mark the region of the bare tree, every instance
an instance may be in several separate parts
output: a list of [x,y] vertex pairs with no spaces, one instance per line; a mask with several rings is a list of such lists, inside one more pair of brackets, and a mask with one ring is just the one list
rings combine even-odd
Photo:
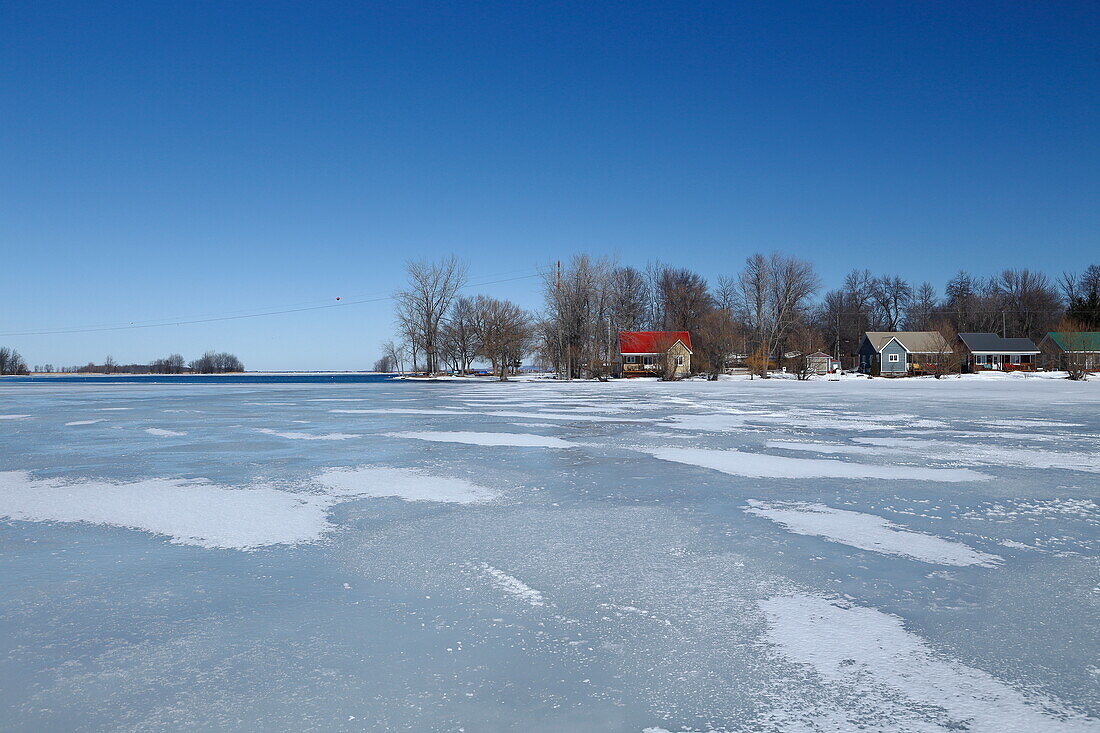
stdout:
[[708,291],[705,279],[690,270],[665,266],[661,269],[658,276],[656,293],[663,319],[657,326],[659,330],[686,330],[690,332],[697,330],[704,316],[714,308],[714,300]]
[[963,359],[962,349],[959,342],[958,333],[955,329],[950,318],[945,318],[933,323],[932,330],[936,331],[943,337],[937,344],[935,350],[925,357],[924,364],[925,370],[937,379],[952,374],[961,374]]
[[784,357],[788,371],[794,374],[799,381],[807,381],[814,371],[811,355],[819,350],[822,339],[821,335],[805,324],[800,324],[794,328],[788,341],[791,350]]
[[1056,326],[1055,330],[1061,343],[1061,350],[1054,353],[1058,358],[1059,366],[1066,371],[1068,379],[1076,381],[1085,380],[1089,374],[1100,366],[1096,361],[1094,341],[1086,327],[1079,322],[1069,318],[1065,318]]
[[872,280],[872,295],[874,303],[884,330],[897,331],[904,315],[909,307],[913,297],[913,291],[911,286],[899,276],[883,276]]
[[166,374],[181,374],[186,363],[184,359],[180,354],[172,354],[167,357],[151,361],[148,368],[151,373]]
[[25,362],[18,352],[13,349],[6,347],[0,347],[0,375],[10,376],[13,375],[24,375],[28,374],[28,369]]
[[566,268],[559,265],[543,274],[543,287],[545,307],[543,319],[547,324],[538,331],[549,343],[542,344],[539,350],[551,356],[557,372],[568,378],[605,375],[611,367],[615,328],[612,321],[613,264],[607,259],[593,259],[584,253],[573,257]]
[[995,284],[999,296],[1001,313],[1001,330],[1003,336],[1020,336],[1034,339],[1039,337],[1061,318],[1064,312],[1064,306],[1055,287],[1044,274],[1025,269],[1005,269],[1000,275]]
[[1089,266],[1081,276],[1068,273],[1063,274],[1060,284],[1067,304],[1066,317],[1074,321],[1082,327],[1094,330],[1100,330],[1100,266],[1094,264]]
[[404,366],[405,350],[404,346],[397,344],[392,340],[388,340],[383,345],[384,354],[389,360],[390,364],[400,372],[404,372]]
[[679,357],[674,348],[678,340],[669,332],[664,332],[654,341],[654,347],[658,353],[657,358],[658,373],[662,381],[675,381],[679,379]]
[[426,371],[430,374],[438,371],[438,346],[440,325],[458,291],[466,282],[467,266],[452,256],[438,262],[414,261],[406,263],[406,270],[409,280],[408,287],[395,294],[397,318],[403,329],[410,334],[412,342],[422,348],[425,355]]
[[464,373],[468,371],[478,352],[478,347],[476,329],[476,311],[473,299],[459,296],[454,302],[443,325],[443,333],[455,363],[455,370]]
[[473,301],[476,314],[475,324],[480,348],[480,355],[489,360],[501,381],[506,381],[508,373],[513,364],[521,360],[532,337],[531,320],[527,313],[514,303],[480,295]]
[[721,308],[710,312],[703,316],[694,336],[693,345],[695,352],[692,362],[693,370],[706,372],[711,380],[717,380],[719,374],[724,372],[728,361],[740,342],[740,335],[731,310]]
[[208,374],[239,372],[244,372],[243,364],[235,355],[225,352],[207,351],[199,358],[190,362],[190,367],[193,373]]
[[759,344],[748,356],[745,360],[751,379],[755,376],[765,379],[769,377],[769,372],[771,359],[765,344]]
[[923,282],[917,289],[906,310],[905,317],[905,324],[906,330],[919,331],[931,330],[931,324],[935,318],[938,301],[935,289],[929,282]]
[[394,369],[394,364],[392,358],[388,355],[384,355],[375,361],[373,371],[380,373],[391,373]]

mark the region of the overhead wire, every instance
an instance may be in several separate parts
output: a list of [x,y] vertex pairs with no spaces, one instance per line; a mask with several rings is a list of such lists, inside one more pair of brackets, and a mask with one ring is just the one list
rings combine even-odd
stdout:
[[[391,300],[396,296],[388,295],[346,300],[342,298],[337,302],[327,302],[323,304],[305,305],[319,301],[305,301],[300,304],[291,304],[257,312],[247,311],[232,311],[219,314],[211,314],[169,319],[165,318],[146,321],[130,322],[123,324],[114,324],[34,330],[0,332],[0,336],[58,335],[144,329],[228,321],[322,310]],[[462,289],[522,280],[538,277],[540,273],[524,269],[510,272],[529,272],[524,275],[467,284]]]

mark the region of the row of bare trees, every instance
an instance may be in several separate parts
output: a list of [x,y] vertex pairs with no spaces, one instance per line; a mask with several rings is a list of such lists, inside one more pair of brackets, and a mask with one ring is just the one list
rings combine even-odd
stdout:
[[[498,372],[502,363],[513,363],[528,354],[566,378],[606,378],[616,366],[619,330],[689,331],[693,342],[692,371],[716,376],[735,360],[761,376],[781,365],[803,377],[811,372],[810,355],[820,350],[848,366],[854,365],[860,338],[865,331],[936,330],[949,334],[976,330],[1038,339],[1068,314],[1083,326],[1100,330],[1100,266],[1092,265],[1081,275],[1063,274],[1057,281],[1029,269],[1007,269],[987,279],[961,271],[944,285],[942,298],[930,282],[916,285],[895,274],[873,275],[869,270],[852,270],[841,287],[818,296],[822,282],[810,262],[780,253],[749,255],[740,271],[709,281],[697,272],[656,262],[643,269],[621,265],[609,258],[579,254],[542,272],[543,309],[537,315],[527,314],[513,304],[458,294],[466,282],[466,267],[455,258],[408,264],[409,286],[396,294],[397,329],[402,339],[386,344],[384,368],[466,372],[476,360],[489,361]],[[493,345],[500,340],[495,325],[507,320],[507,353]]]
[[502,381],[515,371],[530,347],[535,331],[535,319],[515,303],[483,295],[464,297],[457,294],[467,284],[466,265],[452,256],[438,262],[420,261],[406,263],[408,285],[395,294],[395,318],[400,340],[386,342],[383,346],[384,356],[375,363],[376,371],[422,371],[430,375],[445,371],[467,373],[476,359],[486,361]]
[[543,274],[544,312],[537,326],[536,348],[542,362],[568,378],[605,377],[612,369],[617,356],[617,332],[634,330],[687,331],[692,335],[694,352],[693,369],[715,375],[724,370],[731,357],[761,349],[769,355],[781,350],[796,328],[812,313],[811,300],[820,282],[811,263],[781,254],[750,256],[740,274],[719,277],[713,292],[704,277],[690,270],[653,262],[643,271],[584,254],[574,256],[564,267],[558,264]]
[[18,352],[13,349],[6,347],[0,347],[0,375],[6,376],[15,375],[26,375],[28,371],[27,365]]
[[188,362],[178,353],[154,360],[146,364],[120,364],[110,355],[105,358],[102,364],[91,362],[83,366],[62,368],[61,372],[111,374],[121,373],[132,374],[172,374],[195,373],[205,374],[243,372],[244,368],[239,358],[232,354],[225,352],[206,351],[201,357]]
[[1086,300],[1090,291],[1095,294],[1100,283],[1100,268],[1094,265],[1081,277],[1066,273],[1056,282],[1044,274],[1026,269],[1006,269],[994,277],[982,278],[961,270],[945,284],[942,299],[932,284],[925,282],[915,286],[898,275],[873,276],[869,270],[853,270],[846,277],[842,287],[826,292],[815,314],[814,324],[825,337],[832,353],[840,357],[853,357],[864,331],[931,330],[949,328],[955,332],[994,332],[1006,337],[1025,337],[1037,340],[1060,321],[1079,294]]

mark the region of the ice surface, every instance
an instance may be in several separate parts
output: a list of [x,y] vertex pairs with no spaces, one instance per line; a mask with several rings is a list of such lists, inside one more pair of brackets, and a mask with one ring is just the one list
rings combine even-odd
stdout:
[[25,416],[0,425],[0,730],[353,730],[787,733],[847,731],[935,732],[1100,730],[1096,561],[1100,558],[1100,381],[1006,379],[683,382],[407,381],[370,384],[0,384],[0,413]]
[[1002,560],[998,556],[978,551],[962,543],[908,530],[878,516],[833,508],[822,504],[801,502],[769,502],[750,500],[746,509],[747,513],[766,518],[797,534],[820,536],[831,541],[870,551],[899,555],[930,563],[963,566],[972,565],[993,566]]

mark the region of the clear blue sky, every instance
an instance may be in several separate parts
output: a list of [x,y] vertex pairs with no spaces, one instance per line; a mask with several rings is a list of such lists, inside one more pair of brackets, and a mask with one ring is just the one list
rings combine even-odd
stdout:
[[[1054,274],[1100,260],[1100,9],[1096,2],[595,3],[13,2],[0,2],[0,332],[175,319],[388,294],[401,284],[403,260],[457,253],[483,281],[517,276],[581,250],[641,265],[655,257],[714,275],[736,272],[748,253],[778,249],[814,260],[829,287],[856,265],[938,285],[960,267],[987,274],[1007,266],[1039,268]],[[207,348],[233,350],[252,368],[369,368],[391,327],[390,303],[378,302],[254,319],[82,334],[0,336],[31,362],[146,361],[174,350],[191,357]],[[484,290],[537,307],[535,279],[489,285]]]

